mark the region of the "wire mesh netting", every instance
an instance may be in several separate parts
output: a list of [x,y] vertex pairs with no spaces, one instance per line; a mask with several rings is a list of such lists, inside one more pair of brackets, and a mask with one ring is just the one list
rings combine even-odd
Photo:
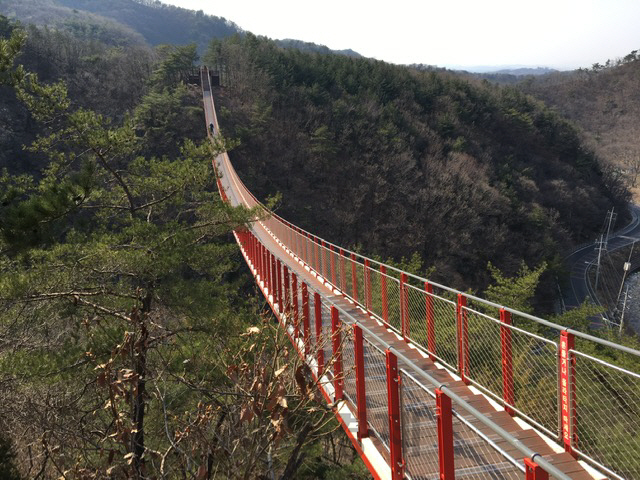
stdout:
[[434,396],[409,374],[401,369],[402,379],[401,393],[402,397],[402,424],[403,444],[408,475],[412,478],[439,478],[438,440],[436,406]]
[[574,424],[574,438],[575,448],[583,454],[594,459],[621,477],[627,479],[640,478],[640,395],[640,375],[610,364],[604,361],[571,349],[570,355],[574,362],[575,375],[572,382],[576,409],[576,420]]
[[[424,478],[435,479],[439,478],[437,414],[435,395],[427,389],[408,371],[402,369],[402,398],[403,444],[408,475],[412,478]],[[517,461],[503,452],[471,423],[465,421],[463,417],[454,415],[452,419],[454,455],[454,463],[456,478],[497,479],[522,479],[523,466],[518,466]]]
[[388,412],[387,389],[386,356],[383,351],[365,338],[363,341],[363,348],[365,379],[367,418],[369,429],[380,439],[387,449],[389,449],[389,421]]
[[354,337],[353,329],[344,324],[341,327],[341,337],[343,377],[344,393],[345,397],[352,403],[355,412],[357,405],[355,362]]
[[464,308],[467,315],[467,333],[464,337],[467,343],[469,364],[466,369],[466,375],[475,385],[491,395],[500,402],[514,408],[523,414],[553,437],[559,437],[557,389],[557,344],[545,339],[509,325],[502,324],[500,320],[472,309]]
[[331,360],[333,354],[331,336],[332,331],[331,324],[331,304],[324,297],[321,302],[322,326],[322,338],[321,345],[323,352],[325,373],[329,379],[333,379],[332,372]]
[[[467,422],[462,421],[462,417],[454,415],[453,419],[454,445],[454,461],[456,478],[463,478],[483,480],[488,479],[523,479],[524,466],[516,464],[516,460],[499,451],[494,444],[479,434],[478,429]],[[453,410],[457,409],[454,403]]]
[[399,333],[402,332],[400,300],[400,284],[399,280],[393,277],[387,277],[387,288],[388,296],[387,294],[388,308],[388,325]]
[[435,347],[435,356],[445,365],[453,371],[457,370],[458,361],[456,303],[442,295],[433,294],[429,294],[433,311],[434,317]]
[[412,341],[428,350],[427,327],[426,293],[417,287],[407,284],[406,287],[406,295],[407,315],[409,336]]
[[375,316],[384,322],[382,293],[383,279],[382,275],[378,270],[368,267],[368,273],[369,281],[368,281],[370,305],[369,306],[369,311]]

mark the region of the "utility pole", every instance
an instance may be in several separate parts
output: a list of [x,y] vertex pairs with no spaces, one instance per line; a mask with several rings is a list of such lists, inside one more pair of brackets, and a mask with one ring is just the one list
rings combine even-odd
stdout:
[[[601,262],[603,249],[606,253],[608,240],[614,216],[614,208],[607,212],[607,218],[605,219],[606,231],[606,235],[602,233],[599,241],[598,252],[597,266],[595,284],[595,293],[597,297],[597,294]],[[603,232],[605,229],[603,227]]]
[[624,284],[627,275],[630,269],[631,265],[631,259],[632,255],[635,245],[636,241],[635,240],[632,244],[631,248],[627,262],[624,263],[623,268],[623,275],[618,295],[616,301],[616,308],[617,308]]
[[601,258],[604,241],[603,239],[605,235],[601,235],[600,237],[598,251],[597,264],[596,275],[594,293],[597,296],[598,285],[600,269],[601,262]]
[[625,297],[624,299],[622,312],[619,330],[620,333],[622,333],[623,327],[624,317],[628,295],[628,287],[629,289],[628,285],[627,288],[625,290]]
[[611,211],[607,212],[608,220],[607,233],[606,232],[605,246],[608,241],[612,223],[613,223],[614,213],[615,208],[612,208]]

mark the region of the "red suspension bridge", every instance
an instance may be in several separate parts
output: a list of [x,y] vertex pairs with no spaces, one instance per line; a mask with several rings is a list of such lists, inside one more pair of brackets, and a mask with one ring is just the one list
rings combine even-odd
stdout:
[[[532,316],[432,282],[333,245],[271,213],[266,218],[253,222],[248,230],[234,232],[241,251],[264,296],[299,353],[317,379],[327,402],[334,405],[337,417],[374,478],[447,479],[459,478],[526,479],[640,478],[640,375],[634,369],[640,359],[640,352]],[[261,205],[240,180],[225,152],[214,160],[219,191],[224,201],[251,208]],[[219,132],[208,70],[201,70],[206,123]]]

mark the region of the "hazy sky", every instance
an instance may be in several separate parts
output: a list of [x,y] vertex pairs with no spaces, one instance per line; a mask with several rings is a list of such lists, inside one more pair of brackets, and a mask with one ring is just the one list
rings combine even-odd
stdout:
[[443,66],[512,65],[547,66],[562,69],[589,67],[596,62],[604,63],[607,59],[621,57],[640,47],[640,0],[394,0],[320,0],[312,3],[298,0],[228,0],[219,2],[199,0],[161,0],[168,3],[227,18],[246,30],[273,38],[292,38],[326,45],[333,49],[352,49],[366,56],[395,63],[422,63]]

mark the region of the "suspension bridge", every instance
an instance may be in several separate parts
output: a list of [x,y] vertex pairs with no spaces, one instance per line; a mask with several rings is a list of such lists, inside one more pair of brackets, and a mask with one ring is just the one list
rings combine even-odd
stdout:
[[[233,233],[263,295],[303,361],[309,366],[322,394],[375,479],[451,479],[455,478],[536,479],[640,478],[640,399],[639,351],[579,332],[415,276],[325,241],[270,212],[246,229]],[[239,178],[225,152],[214,159],[219,193],[225,202],[252,208],[261,205]],[[219,131],[208,69],[202,68],[201,77],[207,131],[210,136]]]

